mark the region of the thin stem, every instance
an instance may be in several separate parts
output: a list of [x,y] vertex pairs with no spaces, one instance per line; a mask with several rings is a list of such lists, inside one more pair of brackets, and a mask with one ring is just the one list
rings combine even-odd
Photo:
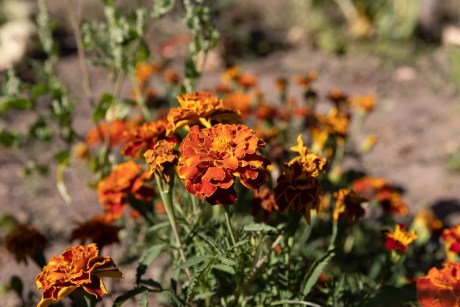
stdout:
[[227,227],[229,231],[231,239],[233,246],[237,245],[236,244],[236,242],[234,234],[233,229],[229,215],[229,207],[225,205],[224,206],[225,212],[225,216]]
[[[172,185],[173,178],[171,178],[171,182],[167,183],[157,174],[155,174],[155,180],[158,188],[160,192],[161,198],[164,204],[165,209],[176,241],[176,247],[178,248],[182,261],[185,262],[186,258],[185,254],[179,234],[175,217],[174,212],[172,193],[172,189],[169,189]],[[191,277],[191,274],[188,268],[186,268],[185,271],[188,277]]]

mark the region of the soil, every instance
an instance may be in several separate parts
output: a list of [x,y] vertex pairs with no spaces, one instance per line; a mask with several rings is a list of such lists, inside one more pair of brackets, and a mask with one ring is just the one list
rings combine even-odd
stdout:
[[[275,95],[274,80],[280,76],[290,76],[314,69],[320,73],[315,87],[321,95],[334,88],[338,88],[351,95],[377,94],[378,107],[367,119],[362,132],[354,141],[358,142],[368,134],[378,135],[378,142],[373,150],[363,159],[363,166],[370,175],[383,177],[405,189],[404,200],[409,204],[412,215],[420,207],[431,206],[450,223],[460,222],[456,214],[460,213],[460,174],[454,172],[447,167],[448,152],[460,149],[460,104],[453,85],[438,79],[432,71],[446,69],[449,65],[444,50],[440,49],[420,62],[411,66],[392,63],[370,54],[360,52],[339,56],[304,48],[274,53],[264,58],[240,64],[242,69],[257,76],[262,89],[268,97]],[[52,237],[53,246],[46,251],[47,258],[58,253],[68,246],[69,225],[79,217],[86,218],[101,211],[93,190],[87,187],[88,171],[81,165],[76,165],[67,171],[65,181],[73,203],[67,205],[58,193],[55,183],[55,166],[47,178],[34,175],[29,177],[20,176],[24,154],[1,148],[0,153],[0,209],[2,213],[14,215],[20,222],[29,222]],[[89,109],[82,94],[77,56],[71,55],[60,62],[58,75],[78,96],[77,116],[73,126],[82,134],[90,129]],[[6,283],[14,273],[22,277],[26,291],[35,291],[34,277],[41,270],[32,264],[19,266],[2,247],[0,253],[0,284]],[[47,146],[32,144],[25,155],[38,155],[42,162],[53,164]],[[91,68],[96,96],[107,88],[106,79],[101,71]],[[217,84],[221,70],[206,72],[201,83],[201,88],[210,88]],[[2,295],[2,306],[23,306],[14,294]],[[27,119],[17,115],[7,119],[12,125],[22,128]],[[130,287],[134,271],[129,267],[125,271],[125,286]],[[122,88],[123,95],[128,96],[130,89],[127,82]],[[111,306],[113,295],[103,301],[105,306]],[[119,253],[115,247],[112,255],[116,259]]]

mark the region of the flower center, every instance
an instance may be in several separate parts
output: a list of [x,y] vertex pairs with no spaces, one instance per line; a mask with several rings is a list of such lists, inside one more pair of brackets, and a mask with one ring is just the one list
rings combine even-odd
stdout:
[[226,152],[230,142],[228,138],[221,136],[217,136],[212,142],[212,148],[218,152]]

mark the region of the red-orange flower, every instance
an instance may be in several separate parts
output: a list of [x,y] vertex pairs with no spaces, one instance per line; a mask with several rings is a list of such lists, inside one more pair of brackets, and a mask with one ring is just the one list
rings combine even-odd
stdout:
[[363,96],[359,96],[352,98],[351,103],[352,106],[359,110],[366,112],[371,112],[375,107],[375,96],[371,94],[372,95]]
[[452,263],[444,263],[442,269],[435,268],[431,268],[426,276],[418,278],[416,280],[417,297],[418,301],[422,307],[445,307],[460,306],[460,262]]
[[329,93],[328,98],[330,100],[334,103],[336,108],[339,109],[339,110],[344,108],[344,106],[347,106],[349,102],[349,97],[341,91],[337,89],[334,89]]
[[251,103],[251,99],[249,95],[244,93],[237,92],[233,92],[224,96],[223,101],[225,107],[234,111],[237,112],[239,111],[241,113],[242,119],[246,118],[251,112],[252,108]]
[[254,191],[254,197],[252,203],[252,214],[255,218],[262,212],[262,217],[264,221],[268,221],[271,212],[280,210],[276,204],[273,192],[266,186],[264,186],[258,190]]
[[205,127],[210,127],[212,121],[217,122],[235,123],[240,121],[240,117],[238,112],[225,108],[222,100],[208,92],[196,92],[177,96],[180,107],[171,109],[167,117],[168,125],[168,135],[174,132],[181,127],[195,125],[199,124]]
[[409,244],[413,242],[417,237],[415,231],[407,232],[405,225],[401,224],[397,224],[394,231],[387,230],[385,234],[385,245],[387,250],[392,251],[394,250],[399,253],[404,253],[407,249]]
[[442,237],[445,242],[446,252],[448,261],[455,261],[455,257],[456,255],[460,255],[460,224],[457,224],[457,225],[447,229],[444,229],[443,234],[442,232]]
[[281,211],[286,211],[290,208],[295,211],[302,213],[309,224],[311,221],[311,211],[314,210],[318,212],[320,208],[322,191],[318,178],[319,173],[324,171],[326,159],[312,153],[308,148],[303,145],[302,137],[300,134],[297,139],[298,144],[290,149],[299,154],[289,162],[284,164],[284,170],[278,179],[275,189],[275,201]]
[[336,221],[342,218],[346,220],[349,224],[353,224],[360,218],[364,216],[365,212],[364,208],[362,208],[362,204],[367,200],[353,192],[355,191],[345,189],[341,189],[333,194],[336,200],[335,208],[333,214],[333,220]]
[[121,143],[124,139],[124,135],[125,131],[129,129],[129,124],[124,121],[120,120],[116,120],[109,123],[102,123],[97,126],[93,128],[87,133],[86,138],[86,142],[89,147],[93,147],[103,142],[109,137],[110,146],[115,146]]
[[145,123],[140,126],[135,127],[126,132],[125,135],[126,143],[122,151],[122,155],[133,157],[138,157],[144,154],[145,151],[154,147],[155,144],[160,140],[166,138],[167,124],[166,120],[158,120],[151,122]]
[[257,85],[257,80],[255,76],[248,74],[242,74],[237,78],[238,83],[242,88],[247,89],[254,87]]
[[121,227],[111,224],[106,221],[104,217],[100,216],[94,216],[88,220],[84,222],[79,222],[76,228],[73,229],[71,235],[70,242],[79,240],[80,244],[89,243],[95,243],[100,250],[102,250],[104,246],[119,242],[118,233]]
[[295,83],[296,83],[305,90],[306,90],[311,86],[312,82],[316,80],[318,76],[318,74],[316,71],[312,70],[313,71],[309,71],[306,75],[298,75],[294,77],[294,79]]
[[28,263],[28,256],[32,258],[36,257],[38,253],[42,252],[48,244],[47,238],[36,229],[33,227],[26,224],[21,224],[8,233],[5,238],[5,246],[8,252],[10,252],[15,258],[16,262],[20,263],[23,262],[26,264]]
[[150,187],[145,185],[146,181],[150,180],[150,177],[147,172],[140,173],[141,167],[132,161],[128,161],[119,165],[105,178],[99,182],[97,190],[98,194],[98,200],[104,205],[105,217],[108,222],[120,218],[126,208],[129,193],[131,193],[137,198],[144,201],[150,201],[154,195],[154,190]]
[[164,140],[160,140],[153,148],[145,152],[144,156],[147,162],[150,166],[150,174],[156,173],[162,177],[168,182],[170,181],[170,174],[177,161],[178,157],[174,150],[175,145],[176,147],[176,142],[171,142]]
[[64,297],[81,287],[88,293],[99,299],[104,295],[108,293],[100,277],[108,277],[123,278],[122,274],[116,267],[113,261],[110,257],[104,257],[98,256],[98,250],[96,244],[91,244],[86,246],[81,245],[68,248],[58,256],[53,256],[41,273],[36,276],[36,286],[43,291],[42,298],[36,307],[46,307],[54,301],[59,301]]
[[179,75],[176,71],[172,69],[169,69],[165,71],[163,77],[165,82],[174,85],[178,85],[181,81],[181,79]]
[[266,181],[266,171],[269,161],[256,151],[265,145],[263,141],[257,138],[253,130],[244,125],[230,125],[218,124],[209,128],[201,129],[197,126],[192,127],[178,149],[182,154],[179,159],[178,170],[179,177],[184,181],[187,191],[206,201],[212,205],[221,204],[234,204],[237,199],[237,194],[234,188],[235,177],[239,178],[241,183],[249,189],[258,189]]
[[161,69],[161,65],[143,62],[136,64],[135,71],[135,73],[136,81],[138,85],[142,85],[149,79],[157,72]]

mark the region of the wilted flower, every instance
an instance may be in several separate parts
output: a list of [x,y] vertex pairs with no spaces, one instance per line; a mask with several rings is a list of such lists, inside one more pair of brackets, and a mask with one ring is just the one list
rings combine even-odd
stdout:
[[144,154],[145,151],[154,147],[154,146],[158,141],[166,138],[167,124],[166,120],[159,120],[151,122],[145,123],[140,126],[134,127],[125,133],[126,143],[122,151],[122,155],[133,157],[138,157]]
[[119,242],[118,233],[121,227],[111,224],[106,221],[104,217],[100,216],[94,216],[88,220],[84,222],[79,222],[76,228],[73,229],[71,235],[70,242],[74,241],[78,241],[82,244],[87,243],[95,243],[100,250],[102,250],[104,246]]
[[28,257],[31,257],[33,259],[41,253],[42,253],[45,248],[48,244],[47,238],[36,229],[33,227],[26,224],[21,224],[12,230],[6,235],[5,240],[5,246],[8,252],[10,252],[15,258],[16,262],[28,264]]
[[129,125],[127,122],[120,120],[116,120],[109,123],[102,123],[97,126],[93,128],[87,133],[86,138],[86,142],[89,147],[93,147],[103,142],[109,137],[109,142],[110,146],[115,146],[121,143],[124,139],[124,135],[125,131],[129,129]]
[[109,221],[120,218],[125,210],[128,200],[129,193],[131,193],[138,199],[146,201],[150,201],[154,195],[154,190],[150,187],[146,186],[145,182],[149,180],[148,172],[144,172],[140,174],[141,167],[131,160],[117,166],[107,177],[100,181],[97,188],[98,200],[104,205],[104,209],[106,213],[106,219]]
[[447,258],[448,261],[455,261],[456,255],[460,255],[460,224],[457,224],[457,225],[447,229],[444,229],[443,234],[442,232],[442,237],[445,242],[445,246]]
[[251,103],[251,98],[248,94],[237,92],[233,92],[224,96],[223,101],[224,107],[241,113],[242,119],[246,118],[251,112],[252,108]]
[[416,279],[417,299],[422,307],[441,307],[460,306],[460,263],[454,263],[450,262],[448,263],[444,263],[442,269],[435,268],[431,268],[426,276],[422,277]]
[[188,126],[200,124],[205,127],[211,127],[211,121],[220,122],[224,121],[230,123],[235,123],[239,121],[240,117],[237,111],[232,110],[225,108],[222,100],[208,92],[196,92],[177,96],[180,107],[171,109],[167,117],[168,125],[168,135],[174,132],[178,129],[184,126]]
[[150,166],[150,174],[156,173],[163,177],[168,183],[170,180],[170,174],[174,167],[177,162],[178,157],[174,150],[176,143],[164,140],[160,140],[153,148],[145,152],[144,156],[147,162]]
[[249,189],[258,189],[266,180],[266,171],[269,161],[256,152],[259,148],[265,146],[264,142],[256,137],[253,130],[244,125],[230,125],[218,124],[209,128],[201,129],[197,126],[192,127],[178,149],[182,154],[179,159],[178,170],[179,177],[184,181],[187,191],[206,201],[212,205],[221,204],[234,204],[237,199],[237,194],[234,188],[235,177],[239,178],[241,183]]
[[319,211],[321,202],[322,191],[317,177],[324,169],[326,163],[326,159],[312,153],[308,148],[304,146],[301,135],[297,138],[298,144],[290,149],[300,154],[289,162],[284,164],[284,171],[278,179],[275,189],[275,200],[280,210],[285,212],[290,208],[295,211],[302,213],[309,224],[311,220],[311,210]]
[[365,211],[362,205],[366,200],[365,198],[361,197],[351,190],[341,189],[333,194],[336,200],[335,208],[333,214],[333,220],[336,221],[342,218],[346,220],[349,224],[354,224],[357,220],[365,215]]
[[43,292],[41,300],[37,306],[40,307],[46,307],[54,301],[60,301],[63,297],[67,296],[80,287],[88,293],[99,299],[104,295],[108,293],[100,277],[108,277],[123,278],[122,274],[116,267],[113,261],[110,257],[104,257],[98,256],[98,250],[96,244],[91,244],[86,246],[81,245],[68,248],[58,256],[53,256],[48,264],[44,267],[42,272],[36,276],[36,285],[38,289],[42,289]]
[[391,251],[395,251],[401,254],[406,252],[408,245],[414,241],[418,237],[414,231],[407,232],[405,225],[401,224],[397,224],[394,231],[387,230],[385,234],[385,245],[387,250]]

